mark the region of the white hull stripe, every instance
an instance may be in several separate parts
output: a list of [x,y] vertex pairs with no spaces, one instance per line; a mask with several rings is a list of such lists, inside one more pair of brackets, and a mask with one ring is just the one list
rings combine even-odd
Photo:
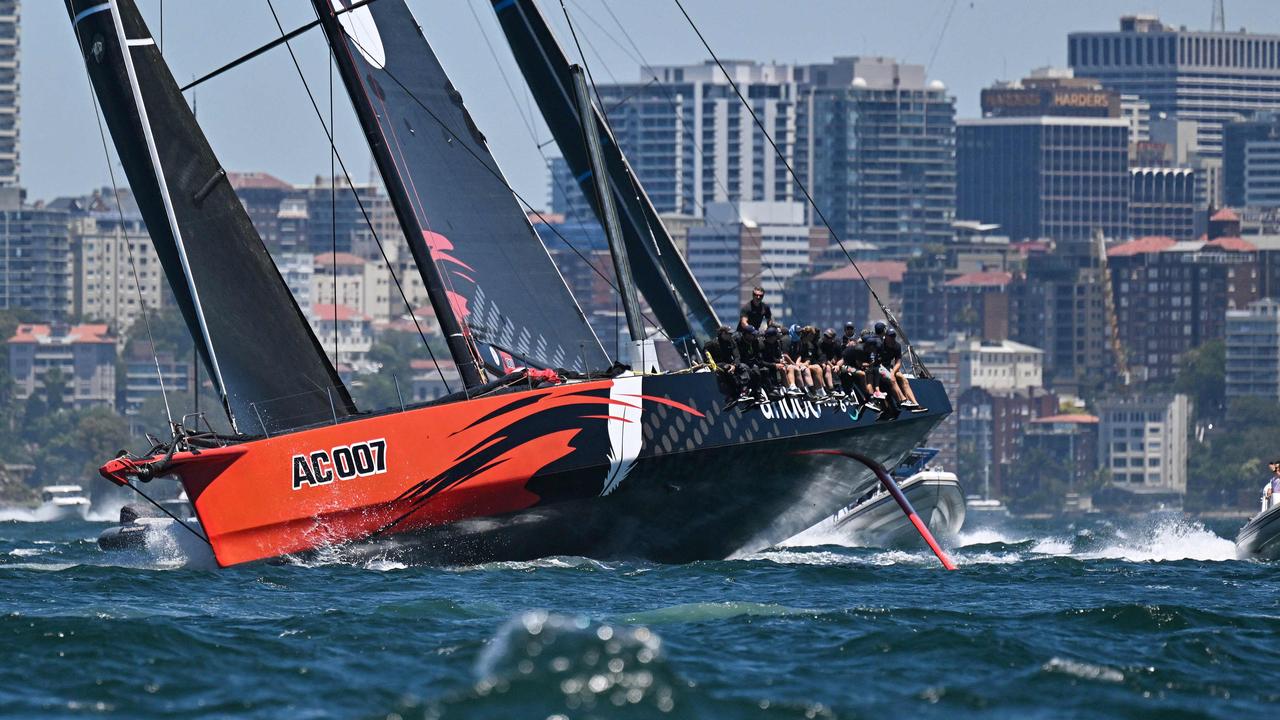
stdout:
[[127,45],[130,47],[151,46],[156,44],[154,38],[147,38],[143,39],[132,39],[127,41]]

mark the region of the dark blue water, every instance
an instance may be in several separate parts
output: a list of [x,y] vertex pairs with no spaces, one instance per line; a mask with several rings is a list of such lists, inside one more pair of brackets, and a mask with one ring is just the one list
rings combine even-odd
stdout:
[[673,566],[566,559],[451,569],[331,561],[300,565],[257,565],[221,571],[204,568],[195,550],[170,539],[136,555],[104,555],[92,541],[105,524],[0,522],[0,717],[239,717],[619,718],[1079,717],[1274,717],[1280,690],[1280,565],[1232,560],[1233,544],[1200,525],[1168,520],[1144,526],[1125,522],[967,530],[953,550],[961,570],[945,574],[927,553],[824,546],[783,548],[740,560]]

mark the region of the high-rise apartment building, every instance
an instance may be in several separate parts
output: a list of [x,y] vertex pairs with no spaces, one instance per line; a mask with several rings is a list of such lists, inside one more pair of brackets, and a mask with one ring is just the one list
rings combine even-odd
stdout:
[[[707,205],[714,202],[791,201],[800,198],[783,164],[759,132],[752,117],[716,64],[710,60],[699,65],[643,67],[638,82],[599,85],[599,92],[615,136],[659,213],[703,214]],[[798,69],[791,65],[732,60],[724,65],[790,162],[794,162],[797,149]]]
[[808,226],[804,221],[804,207],[799,203],[717,203],[709,207],[706,226],[689,228],[686,255],[690,269],[703,289],[722,322],[735,325],[741,307],[747,301],[754,285],[763,287],[775,319],[780,320],[789,315],[784,290],[787,279],[809,269],[812,259],[830,241],[825,230]]
[[1121,96],[1092,80],[1071,77],[1069,71],[1042,69],[1016,83],[1000,83],[982,92],[982,118],[957,121],[957,211],[964,219],[999,224],[1001,232],[1016,240],[1045,237],[1060,241],[1085,240],[1100,231],[1112,238],[1128,235],[1128,210],[1130,190],[1129,149],[1134,130],[1132,120],[1121,116]]
[[19,147],[20,117],[20,15],[19,0],[0,0],[0,187],[18,186],[20,163]]
[[956,217],[956,189],[955,104],[940,81],[926,81],[924,66],[904,64],[882,57],[837,58],[831,63],[806,67],[805,118],[807,146],[797,153],[806,159],[809,182],[819,207],[841,238],[868,242],[895,255],[905,255],[924,246],[944,242],[953,236],[952,224]]
[[1199,148],[1213,158],[1221,153],[1224,123],[1255,110],[1280,109],[1280,35],[1263,35],[1244,32],[1206,32],[1166,26],[1155,16],[1122,16],[1119,31],[1070,33],[1068,41],[1068,63],[1079,77],[1094,78],[1120,93],[1137,95],[1150,102],[1152,117],[1162,114],[1182,120],[1198,121]]
[[[954,102],[940,82],[926,82],[924,68],[878,57],[853,57],[807,66],[738,62],[725,65],[787,161],[807,186],[839,236],[896,251],[950,238],[955,199]],[[712,202],[788,202],[804,200],[788,171],[714,62],[700,65],[644,67],[639,82],[599,86],[613,132],[659,212],[701,216]],[[574,181],[563,165],[551,162],[553,210],[575,221],[589,215]]]
[[1124,118],[1039,116],[963,119],[957,122],[958,213],[965,219],[1000,224],[1002,232],[1014,239],[1050,238],[1059,241],[1086,240],[1098,231],[1112,237],[1124,237],[1129,231],[1128,209],[1130,177],[1128,163],[1129,124]]
[[1130,170],[1131,181],[1129,210],[1131,233],[1134,237],[1155,236],[1165,236],[1181,239],[1189,239],[1195,236],[1197,197],[1196,170],[1188,167],[1135,167]]
[[39,318],[53,320],[65,318],[72,311],[73,293],[72,263],[67,211],[26,205],[21,202],[21,193],[17,187],[0,188],[0,308],[22,308],[30,310]]
[[1280,147],[1280,113],[1266,112],[1225,124],[1223,130],[1223,198],[1226,205],[1233,207],[1255,206],[1262,207],[1280,207],[1280,158],[1277,151]]
[[1280,399],[1280,301],[1270,298],[1264,298],[1248,305],[1246,309],[1230,310],[1226,313],[1226,354],[1225,367],[1226,397],[1231,398],[1249,396],[1263,397],[1275,401]]

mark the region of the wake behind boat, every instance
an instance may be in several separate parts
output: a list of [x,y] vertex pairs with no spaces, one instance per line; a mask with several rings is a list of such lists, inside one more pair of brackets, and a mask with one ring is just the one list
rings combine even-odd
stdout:
[[91,80],[166,275],[234,431],[229,436],[195,431],[175,421],[173,438],[140,456],[121,455],[100,468],[104,477],[129,487],[170,475],[181,481],[219,564],[224,566],[363,540],[410,547],[444,563],[521,559],[557,554],[684,561],[763,549],[820,520],[875,483],[872,473],[799,451],[818,449],[854,450],[893,467],[951,411],[942,384],[925,376],[909,380],[922,408],[869,410],[860,403],[789,398],[730,408],[720,375],[701,364],[700,343],[721,325],[623,157],[532,2],[494,3],[540,108],[608,232],[619,291],[635,344],[645,343],[642,296],[665,343],[686,365],[671,372],[637,375],[620,368],[601,345],[505,182],[484,140],[402,0],[355,3],[312,0],[464,386],[440,401],[372,413],[358,408],[292,297],[165,64],[133,0],[66,0]]

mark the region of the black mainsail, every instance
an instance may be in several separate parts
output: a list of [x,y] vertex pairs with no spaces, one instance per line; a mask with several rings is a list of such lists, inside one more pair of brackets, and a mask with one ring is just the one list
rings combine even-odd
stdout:
[[354,405],[278,271],[172,77],[133,0],[65,0],[92,82],[122,163],[173,293],[234,427],[240,431],[273,433],[354,414]]
[[[598,108],[592,109],[616,203],[618,207],[637,285],[666,333],[680,347],[682,338],[689,338],[691,325],[700,328],[706,336],[714,337],[719,325],[717,316],[662,223],[652,203],[640,185]],[[491,0],[509,44],[559,148],[599,219],[604,222],[603,210],[592,187],[591,166],[583,141],[582,118],[576,107],[571,66],[533,0]]]
[[445,333],[449,336],[451,351],[469,387],[482,381],[474,356],[492,369],[507,370],[515,364],[586,371],[607,368],[609,359],[543,245],[514,198],[485,141],[403,0],[382,0],[352,9],[352,0],[313,0],[343,79]]

